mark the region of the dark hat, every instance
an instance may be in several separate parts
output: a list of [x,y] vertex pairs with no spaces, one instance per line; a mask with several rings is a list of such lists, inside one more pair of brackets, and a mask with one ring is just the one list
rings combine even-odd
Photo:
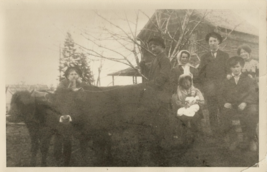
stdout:
[[212,37],[217,38],[219,42],[220,45],[222,43],[222,39],[223,39],[220,34],[215,32],[212,32],[207,34],[205,39],[207,43],[208,41],[209,43],[209,38]]
[[148,44],[150,44],[150,42],[153,42],[160,45],[164,48],[165,48],[165,44],[163,39],[160,37],[153,37],[148,40]]
[[67,78],[69,74],[72,70],[76,71],[77,74],[81,77],[82,76],[82,72],[81,71],[78,67],[74,66],[75,67],[68,67],[64,74],[65,77]]

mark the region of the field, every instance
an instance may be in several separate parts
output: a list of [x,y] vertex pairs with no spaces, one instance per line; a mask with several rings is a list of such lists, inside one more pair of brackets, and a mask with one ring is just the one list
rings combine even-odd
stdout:
[[[180,167],[247,167],[254,166],[258,161],[258,153],[246,150],[237,148],[236,150],[232,151],[227,150],[221,139],[215,139],[206,135],[204,135],[195,138],[193,145],[183,150],[174,150],[169,158],[169,166]],[[28,132],[24,124],[6,124],[6,148],[7,152],[6,159],[6,167],[24,167],[29,166],[30,160],[30,140]],[[71,166],[77,167],[81,165],[81,161],[80,150],[78,146],[78,141],[73,138],[73,145],[71,162]],[[123,140],[117,147],[128,146],[128,152],[122,152],[120,158],[125,159],[134,158],[130,156],[137,150],[130,145],[124,144]],[[52,152],[53,152],[53,138],[50,144],[49,154],[47,159],[47,163],[49,167],[57,166],[54,159]],[[147,156],[148,152],[144,152],[142,160],[142,166],[156,166]],[[94,153],[89,146],[88,149],[88,153],[87,158],[88,162],[87,167],[93,166],[94,158]],[[37,159],[37,166],[40,166],[41,162],[41,154],[42,153],[38,152]],[[120,136],[113,136],[119,140]],[[116,151],[120,151],[117,148]]]

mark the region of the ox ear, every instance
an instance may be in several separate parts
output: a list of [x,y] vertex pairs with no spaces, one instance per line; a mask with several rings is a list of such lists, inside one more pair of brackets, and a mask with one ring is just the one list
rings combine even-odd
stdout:
[[35,97],[31,96],[31,93],[27,94],[21,94],[20,96],[20,100],[21,100],[23,104],[27,105],[33,103],[34,103],[34,98]]

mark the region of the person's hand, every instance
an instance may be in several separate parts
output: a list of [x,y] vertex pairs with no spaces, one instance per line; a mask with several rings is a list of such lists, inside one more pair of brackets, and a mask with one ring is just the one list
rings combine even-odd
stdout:
[[245,109],[247,104],[243,102],[244,103],[241,103],[238,107],[238,109],[242,111],[243,110]]
[[72,91],[76,92],[77,91],[81,89],[82,88],[72,88]]
[[232,78],[232,75],[231,74],[227,74],[226,78],[228,79],[228,80]]
[[251,78],[252,78],[254,77],[250,74],[247,75]]
[[230,103],[226,103],[225,102],[224,107],[228,109],[232,108],[232,105]]
[[82,83],[82,78],[80,76],[78,79],[77,77],[77,82],[80,83]]

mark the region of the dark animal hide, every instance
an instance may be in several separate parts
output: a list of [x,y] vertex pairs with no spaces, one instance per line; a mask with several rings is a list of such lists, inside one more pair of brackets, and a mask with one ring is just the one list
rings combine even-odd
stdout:
[[[131,163],[128,161],[119,161],[123,164],[115,163],[116,155],[112,152],[116,152],[115,146],[117,146],[123,139],[127,139],[131,143],[136,142],[138,148],[137,152],[142,153],[143,149],[149,150],[152,154],[151,156],[157,166],[164,165],[164,157],[166,152],[178,147],[182,144],[176,139],[179,131],[180,124],[170,109],[170,97],[167,93],[155,90],[155,89],[144,84],[135,85],[103,88],[93,87],[75,92],[64,90],[58,90],[55,94],[55,98],[53,104],[57,106],[58,110],[63,114],[71,116],[73,120],[72,123],[74,127],[82,133],[81,146],[82,150],[81,152],[85,153],[86,144],[87,140],[92,139],[96,144],[92,147],[98,150],[99,157],[96,163],[100,166],[123,165],[133,165],[140,164],[140,155],[131,155],[136,156],[134,162],[130,158]],[[139,140],[136,141],[123,134],[128,131],[136,137],[132,138]],[[119,133],[122,135],[121,139],[115,138]],[[107,154],[105,159],[103,158],[105,153]]]
[[[13,122],[18,122],[22,121],[25,122],[27,128],[31,139],[31,157],[30,166],[36,166],[36,157],[39,147],[42,154],[42,158],[41,165],[46,167],[46,159],[50,142],[52,135],[56,134],[59,136],[58,130],[60,126],[59,123],[59,119],[60,115],[51,104],[31,96],[30,92],[24,91],[16,92],[12,97],[11,103],[10,118],[8,118],[8,121]],[[69,158],[65,156],[65,165],[69,164]],[[70,151],[72,150],[65,150],[64,152]],[[58,155],[57,158],[61,158]]]

